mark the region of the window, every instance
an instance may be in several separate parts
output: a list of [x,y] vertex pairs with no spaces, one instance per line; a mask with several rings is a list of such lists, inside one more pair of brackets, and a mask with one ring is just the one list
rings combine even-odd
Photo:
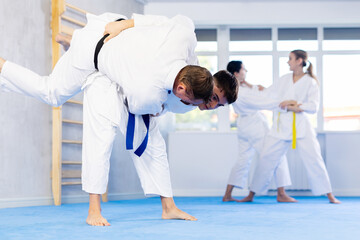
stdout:
[[271,51],[272,49],[271,33],[271,29],[230,29],[230,37],[229,50],[232,51]]
[[[242,56],[238,55],[230,56],[230,61],[235,60],[239,60],[243,62],[245,68],[248,70],[246,78],[246,81],[254,85],[261,85],[265,87],[272,85],[273,79],[273,59],[272,55],[244,55]],[[230,106],[230,119],[231,129],[236,129],[236,118],[237,116],[232,106]],[[269,111],[263,111],[270,123],[272,120],[272,113]]]
[[272,84],[273,80],[272,75],[273,77],[273,59],[272,55],[231,55],[229,61],[236,60],[242,61],[244,65],[248,72],[247,71],[246,81],[252,84],[257,85],[263,85],[264,87],[268,87]]
[[360,100],[359,96],[360,82],[360,78],[358,74],[358,71],[360,59],[360,54],[354,55],[324,55],[323,60],[324,77],[323,86],[323,103],[324,125],[324,130],[340,130],[344,131],[349,130],[360,130]]
[[[246,80],[252,84],[260,84],[266,87],[271,85],[274,77],[276,78],[290,72],[287,62],[290,51],[297,49],[302,49],[308,52],[310,56],[309,60],[312,64],[314,73],[320,81],[322,110],[317,114],[309,115],[313,128],[318,126],[318,130],[343,131],[349,131],[360,130],[360,99],[357,92],[360,87],[360,78],[356,72],[360,61],[360,27],[315,27],[293,28],[240,28],[224,26],[219,26],[218,29],[196,29],[198,44],[196,50],[200,65],[210,70],[213,74],[219,70],[219,66],[224,69],[229,60],[242,60],[248,71]],[[230,119],[229,129],[236,129],[236,116],[231,105],[229,112],[227,108],[222,111],[202,111],[197,110],[177,117],[178,129],[219,130],[218,125],[223,129],[223,122],[227,126]],[[272,121],[272,113],[264,111],[271,124]],[[278,36],[273,36],[274,31]]]
[[196,52],[217,52],[217,30],[215,29],[196,29],[195,32],[197,38],[198,44],[197,42]]
[[360,28],[324,28],[323,50],[360,50]]
[[279,28],[278,31],[278,35],[277,50],[282,51],[291,51],[295,49],[303,49],[307,51],[316,50],[318,50],[317,32],[317,28]]

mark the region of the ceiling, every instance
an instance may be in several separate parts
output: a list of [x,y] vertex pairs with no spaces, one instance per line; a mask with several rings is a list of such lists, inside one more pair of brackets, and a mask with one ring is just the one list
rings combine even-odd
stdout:
[[352,2],[360,1],[360,0],[137,0],[137,1],[145,3],[162,3],[160,2],[166,3],[170,3],[189,2],[217,2],[221,3],[222,2],[343,2],[345,1],[349,2],[354,1]]

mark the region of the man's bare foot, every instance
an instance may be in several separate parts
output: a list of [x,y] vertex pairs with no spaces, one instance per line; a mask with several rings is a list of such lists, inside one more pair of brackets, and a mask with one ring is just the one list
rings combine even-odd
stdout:
[[163,210],[162,217],[162,219],[171,219],[186,220],[195,221],[198,219],[193,216],[192,216],[181,210],[176,207],[174,207],[172,208],[167,210]]
[[107,220],[103,217],[102,216],[100,212],[89,212],[88,216],[86,220],[86,223],[92,226],[110,226],[110,225]]
[[285,194],[286,195],[279,195],[278,193],[277,197],[277,201],[280,202],[298,202],[297,200]]
[[89,207],[88,216],[86,220],[86,223],[92,226],[110,226],[110,225],[106,219],[101,215],[101,205],[100,194],[95,194],[89,193]]
[[1,71],[6,60],[0,57],[0,74],[1,72]]
[[335,197],[332,193],[328,193],[327,196],[330,202],[331,203],[335,204],[339,204],[342,202],[340,201],[336,198]]
[[172,197],[165,197],[161,196],[162,210],[163,208],[162,217],[164,219],[174,219],[187,220],[194,221],[198,220],[196,218],[177,208],[174,201]]
[[68,50],[70,46],[71,38],[70,36],[59,33],[58,35],[57,33],[56,39],[55,37],[56,42],[62,45],[65,51],[67,51]]

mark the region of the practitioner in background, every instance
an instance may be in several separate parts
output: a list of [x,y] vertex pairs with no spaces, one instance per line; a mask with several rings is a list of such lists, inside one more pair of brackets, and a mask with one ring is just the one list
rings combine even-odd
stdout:
[[[264,109],[273,110],[279,107],[279,101],[275,99],[270,98],[268,93],[271,89],[265,89],[260,85],[252,85],[245,81],[247,71],[242,61],[230,61],[227,66],[227,70],[234,75],[240,84],[237,101],[232,105],[235,111],[238,115],[237,122],[238,152],[238,157],[236,162],[232,169],[228,182],[225,194],[223,198],[223,202],[234,201],[238,202],[249,201],[246,199],[239,200],[232,197],[232,192],[234,187],[244,189],[248,189],[248,177],[251,164],[255,155],[259,156],[263,145],[263,140],[270,129],[266,118],[259,110]],[[281,157],[279,166],[275,170],[273,174],[277,188],[277,202],[296,202],[296,200],[285,193],[284,187],[291,185],[291,181],[286,156]],[[255,175],[254,178],[259,177]]]
[[307,114],[314,114],[318,111],[320,95],[319,92],[319,83],[313,72],[313,66],[308,60],[308,53],[302,50],[294,50],[289,55],[288,64],[292,72],[281,77],[274,85],[274,90],[278,98],[287,101],[281,102],[281,108],[294,111],[284,112],[274,110],[275,121],[269,133],[265,138],[264,143],[259,162],[255,170],[255,176],[250,186],[251,193],[244,200],[252,200],[256,192],[260,193],[267,189],[271,179],[280,163],[282,158],[286,153],[291,145],[294,150],[296,148],[300,157],[304,164],[307,173],[310,186],[314,195],[319,195],[326,194],[331,203],[341,203],[333,194],[329,178],[321,152],[320,146],[316,138],[316,134],[309,121]]

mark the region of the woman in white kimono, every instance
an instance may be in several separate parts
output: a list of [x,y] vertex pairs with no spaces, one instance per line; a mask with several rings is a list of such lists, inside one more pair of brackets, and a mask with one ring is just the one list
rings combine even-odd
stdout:
[[311,189],[314,195],[319,195],[326,194],[331,203],[341,203],[333,196],[329,177],[321,153],[320,146],[316,138],[316,134],[310,123],[307,114],[315,114],[319,106],[319,84],[312,71],[312,66],[308,59],[308,54],[302,50],[295,50],[290,53],[288,63],[292,72],[281,77],[273,86],[278,97],[283,100],[294,99],[280,103],[282,108],[293,111],[284,113],[278,111],[274,111],[275,121],[272,128],[265,139],[259,163],[256,168],[255,172],[255,176],[250,186],[251,193],[245,199],[250,200],[254,197],[255,193],[260,193],[266,190],[277,166],[279,165],[281,157],[285,155],[291,144],[293,149],[297,148],[299,154],[304,164],[308,177]]
[[[259,155],[261,151],[264,137],[269,131],[269,126],[264,114],[258,110],[265,109],[272,110],[278,108],[280,103],[277,99],[273,99],[268,96],[270,89],[266,89],[259,85],[253,86],[245,81],[247,71],[244,65],[241,61],[230,61],[227,66],[227,70],[235,76],[240,83],[239,88],[238,97],[236,101],[233,105],[235,111],[238,115],[237,124],[238,148],[238,157],[236,162],[232,169],[228,182],[225,194],[223,198],[223,202],[232,201],[243,202],[245,200],[239,200],[232,197],[232,191],[234,187],[243,189],[248,187],[247,184],[250,167],[254,154]],[[277,188],[277,202],[296,202],[296,200],[285,193],[284,187],[291,185],[291,181],[286,158],[287,157],[283,156],[279,165],[274,173],[275,181]]]

